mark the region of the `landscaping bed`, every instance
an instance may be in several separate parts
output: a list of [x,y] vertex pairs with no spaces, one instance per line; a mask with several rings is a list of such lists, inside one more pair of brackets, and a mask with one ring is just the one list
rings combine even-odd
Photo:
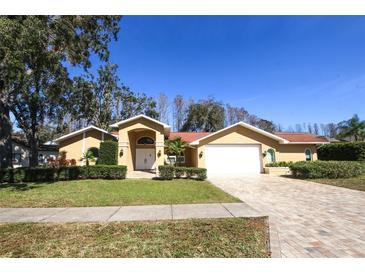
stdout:
[[365,191],[365,174],[362,175],[354,178],[347,178],[327,179],[314,179],[310,180],[319,183],[331,185],[339,187],[342,187],[356,190]]
[[206,181],[199,181],[186,179],[166,181],[159,181],[146,179],[104,180],[98,179],[93,180],[83,180],[69,181],[7,184],[7,183],[0,184],[0,207],[73,207],[125,205],[179,204],[200,203],[233,202],[237,202],[240,200],[228,194]]
[[66,224],[36,223],[0,224],[0,257],[71,257],[75,258],[112,257],[237,257],[269,257],[268,244],[268,230],[266,218],[228,218],[226,219],[212,219],[148,222],[138,222],[86,223],[70,223]]

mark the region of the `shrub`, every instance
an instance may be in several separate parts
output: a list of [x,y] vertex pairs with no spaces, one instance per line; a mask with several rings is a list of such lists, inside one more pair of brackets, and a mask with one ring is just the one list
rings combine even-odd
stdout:
[[196,177],[197,180],[205,180],[207,177],[207,170],[204,168],[193,168],[193,173]]
[[69,167],[59,167],[57,170],[57,180],[75,180],[79,178],[80,176],[81,171],[80,170],[81,167],[77,166],[71,166]]
[[289,167],[294,163],[291,161],[288,162],[284,161],[278,161],[280,162],[275,162],[266,164],[265,166],[268,167]]
[[118,143],[114,141],[105,141],[100,143],[99,156],[97,164],[100,165],[117,165],[118,163]]
[[328,160],[349,161],[365,161],[365,142],[348,142],[344,143],[335,143],[322,145],[318,147],[317,151],[319,160],[323,160],[330,161]]
[[166,166],[159,166],[160,178],[164,180],[170,180],[174,178],[174,177],[178,178],[182,178],[185,174],[185,177],[189,179],[191,178],[199,180],[205,180],[207,177],[207,171],[205,168],[187,167],[176,167],[168,165],[164,165]]
[[5,169],[0,169],[0,182],[18,183],[19,182],[39,182],[46,181],[65,180],[88,179],[125,179],[127,170],[127,166],[112,166],[108,165],[104,166],[98,165],[100,166],[65,166],[57,168],[48,167],[44,168],[27,168]]
[[364,168],[362,164],[358,162],[352,161],[301,161],[293,164],[290,168],[294,176],[304,178],[345,178],[356,177],[362,173]]
[[174,174],[175,168],[173,166],[169,165],[158,166],[159,174],[159,178],[161,178],[163,180],[172,180],[174,178]]
[[25,168],[18,168],[14,169],[9,168],[5,169],[0,169],[0,182],[7,182],[16,183],[24,181],[25,175]]
[[24,177],[23,181],[28,182],[37,182],[50,181],[54,181],[56,178],[56,174],[57,168],[47,167],[45,168],[30,168],[24,169]]
[[67,156],[67,152],[65,151],[60,151],[58,159],[58,165],[61,166],[67,166],[68,164],[68,162],[66,158]]
[[176,178],[180,178],[184,176],[186,172],[186,168],[184,167],[175,167],[175,176]]
[[86,179],[124,179],[126,178],[127,168],[126,166],[120,166],[100,165],[96,165],[92,166],[82,166],[80,170],[81,172],[80,177]]

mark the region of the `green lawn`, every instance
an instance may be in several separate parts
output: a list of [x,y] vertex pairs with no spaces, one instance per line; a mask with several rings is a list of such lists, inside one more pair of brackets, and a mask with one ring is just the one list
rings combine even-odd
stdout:
[[310,179],[310,181],[313,181],[319,183],[331,185],[341,187],[352,189],[356,190],[365,191],[365,174],[361,175],[361,176],[353,178],[331,179]]
[[267,223],[265,218],[228,218],[226,219],[209,219],[175,221],[141,222],[83,223],[54,224],[50,223],[32,223],[0,224],[0,257],[129,257],[269,257],[268,246]]
[[208,182],[182,179],[169,181],[159,181],[146,179],[142,180],[132,179],[124,180],[90,180],[68,181],[44,183],[4,184],[0,184],[0,207],[72,207],[95,206],[129,205],[170,204],[193,203],[235,202],[239,200],[224,192]]

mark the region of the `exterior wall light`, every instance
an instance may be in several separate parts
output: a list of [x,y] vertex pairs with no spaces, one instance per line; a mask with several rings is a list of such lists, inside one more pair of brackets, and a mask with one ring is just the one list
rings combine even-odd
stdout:
[[121,158],[123,155],[123,149],[121,149],[119,154]]
[[158,159],[160,156],[161,158],[161,150],[159,150],[157,154]]
[[202,150],[199,154],[199,158],[202,158],[203,156],[203,152]]

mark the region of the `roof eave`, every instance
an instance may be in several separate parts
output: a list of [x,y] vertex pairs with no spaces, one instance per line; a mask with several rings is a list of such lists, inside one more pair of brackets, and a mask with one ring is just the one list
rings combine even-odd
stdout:
[[97,130],[106,134],[108,134],[114,137],[114,136],[105,130],[102,129],[92,125],[85,128],[69,133],[56,139],[52,140],[54,142],[58,143],[60,141],[65,140],[72,137],[84,132],[89,131],[87,130],[93,129]]
[[115,123],[109,126],[113,128],[118,128],[120,124],[121,125],[129,122],[140,118],[144,118],[151,121],[155,122],[161,125],[166,129],[164,130],[170,130],[170,126],[157,120],[142,114],[120,121]]
[[289,141],[283,138],[271,133],[265,131],[256,127],[243,122],[239,122],[237,123],[222,129],[209,135],[203,137],[190,143],[192,145],[199,145],[200,141],[215,135],[221,132],[236,126],[239,125],[261,134],[269,138],[271,138],[279,142],[284,144],[289,143]]
[[289,142],[284,144],[290,144],[288,145],[293,144],[328,144],[331,142]]

